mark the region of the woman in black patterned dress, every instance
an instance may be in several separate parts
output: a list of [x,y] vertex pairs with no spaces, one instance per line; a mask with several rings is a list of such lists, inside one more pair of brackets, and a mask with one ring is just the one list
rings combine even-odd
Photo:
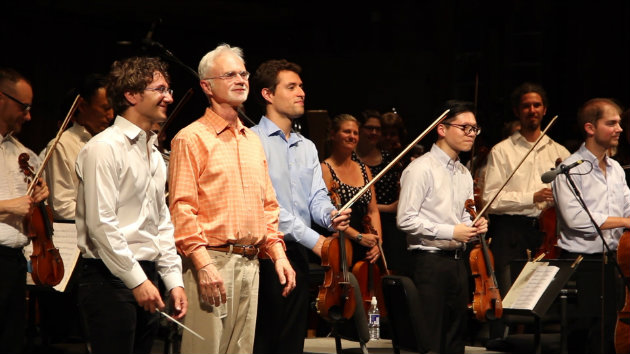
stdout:
[[[331,154],[322,164],[322,172],[324,180],[329,190],[335,185],[338,186],[336,193],[340,196],[342,206],[346,204],[372,177],[369,169],[353,154],[359,139],[359,125],[357,119],[345,113],[334,118],[331,136]],[[374,187],[373,185],[368,191],[351,206],[352,210],[350,225],[343,234],[352,241],[353,251],[353,264],[361,260],[366,259],[373,263],[378,259],[380,253],[377,243],[382,232],[379,213],[376,202]],[[376,233],[364,232],[362,221],[365,215],[369,216]]]
[[[380,213],[382,230],[383,250],[389,269],[397,274],[408,275],[410,268],[409,254],[407,248],[406,235],[396,227],[396,216],[400,186],[400,178],[403,167],[400,161],[389,170],[374,184],[376,193],[377,207]],[[375,111],[365,111],[363,117],[359,131],[359,141],[356,152],[361,161],[367,165],[373,176],[378,175],[396,156],[381,147],[383,122],[379,113]]]

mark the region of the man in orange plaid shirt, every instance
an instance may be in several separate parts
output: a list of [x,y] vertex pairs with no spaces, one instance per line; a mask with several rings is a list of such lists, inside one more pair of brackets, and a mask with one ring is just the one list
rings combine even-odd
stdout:
[[204,342],[184,332],[181,353],[252,353],[258,298],[259,269],[258,256],[269,257],[274,263],[285,297],[295,286],[295,273],[286,257],[282,233],[278,231],[279,208],[268,172],[266,157],[258,136],[242,124],[238,117],[237,108],[247,99],[249,84],[241,49],[222,44],[204,56],[199,65],[200,84],[210,103],[203,116],[179,132],[171,142],[170,177],[170,196],[172,220],[175,226],[175,237],[178,250],[184,257],[184,283],[190,301],[186,324],[207,338]]

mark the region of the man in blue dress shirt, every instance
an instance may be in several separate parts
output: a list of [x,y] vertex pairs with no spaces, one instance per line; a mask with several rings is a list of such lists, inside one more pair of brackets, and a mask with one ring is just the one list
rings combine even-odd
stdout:
[[283,60],[269,60],[259,67],[253,79],[257,98],[265,108],[266,113],[252,130],[259,136],[264,148],[269,166],[269,172],[280,207],[279,230],[283,232],[287,255],[296,273],[296,289],[284,299],[281,295],[282,289],[279,285],[273,262],[265,259],[260,259],[260,280],[259,301],[258,314],[254,353],[302,353],[307,325],[308,303],[308,251],[320,256],[325,237],[311,228],[311,220],[329,230],[346,229],[348,221],[349,209],[333,220],[337,210],[331,203],[322,175],[318,154],[315,145],[299,133],[291,131],[293,119],[301,117],[304,113],[305,94],[300,76],[301,68],[296,64]]

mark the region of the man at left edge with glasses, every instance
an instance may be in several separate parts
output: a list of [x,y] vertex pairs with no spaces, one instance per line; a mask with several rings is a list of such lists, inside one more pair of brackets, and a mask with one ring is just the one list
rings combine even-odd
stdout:
[[21,131],[23,123],[31,120],[30,112],[33,96],[32,86],[24,76],[10,68],[0,68],[0,238],[0,319],[0,353],[21,353],[24,348],[26,320],[26,277],[27,265],[22,248],[29,243],[25,228],[25,216],[30,213],[35,204],[47,198],[49,193],[46,183],[41,179],[37,181],[32,195],[27,195],[28,184],[18,162],[19,154],[26,153],[30,156],[29,162],[36,168],[40,161],[35,153],[21,144],[14,135]]
[[78,155],[75,166],[79,181],[76,210],[77,242],[82,255],[81,272],[79,278],[78,301],[85,325],[86,334],[92,353],[150,353],[158,329],[159,317],[157,312],[166,309],[157,285],[158,276],[162,279],[169,294],[174,318],[180,319],[187,313],[188,303],[183,287],[181,261],[176,251],[171,220],[165,197],[166,169],[165,162],[154,144],[158,136],[150,130],[153,124],[165,121],[167,117],[167,106],[173,102],[166,65],[157,58],[135,57],[113,63],[106,84],[107,95],[117,116],[112,126],[91,138]]

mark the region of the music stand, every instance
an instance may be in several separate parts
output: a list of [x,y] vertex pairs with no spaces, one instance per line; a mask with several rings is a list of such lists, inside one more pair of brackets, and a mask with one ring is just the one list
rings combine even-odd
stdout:
[[[509,307],[510,304],[503,303],[503,314],[519,315],[524,316],[533,316],[535,325],[534,342],[535,353],[542,353],[541,336],[541,325],[540,320],[546,313],[552,304],[561,292],[577,268],[580,261],[572,260],[545,260],[540,262],[542,264],[546,263],[550,266],[554,266],[559,268],[557,272],[553,277],[533,306],[526,308],[519,308]],[[522,270],[517,280],[509,290],[506,298],[511,295],[510,293],[516,291],[522,291],[522,286],[515,288],[520,278],[525,275]],[[563,334],[566,329],[562,328]],[[525,281],[524,284],[531,285]],[[565,317],[564,312],[561,317]]]

